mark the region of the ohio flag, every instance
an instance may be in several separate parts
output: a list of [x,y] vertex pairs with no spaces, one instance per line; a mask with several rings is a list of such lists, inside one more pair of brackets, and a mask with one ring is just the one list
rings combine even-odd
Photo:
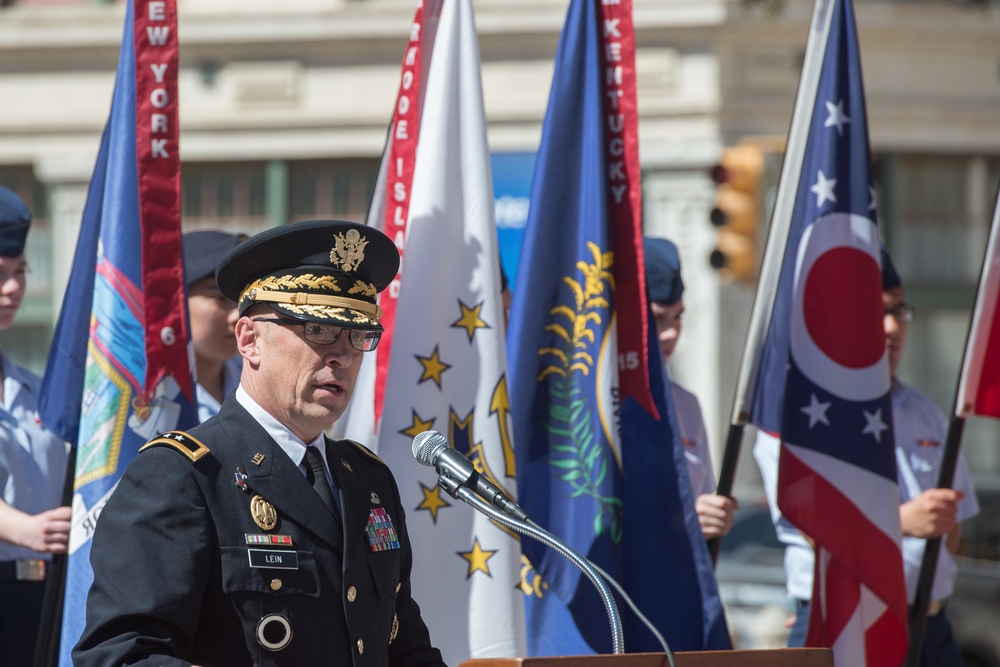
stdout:
[[817,557],[807,645],[833,647],[837,665],[899,665],[907,652],[907,608],[900,544],[899,502],[890,398],[890,375],[884,337],[880,258],[862,76],[851,0],[819,0],[809,36],[811,51],[821,55],[814,99],[799,99],[795,115],[806,127],[804,152],[798,183],[777,195],[794,201],[753,408],[753,422],[765,431],[781,435],[778,480],[778,505],[783,514],[816,544]]
[[176,11],[174,0],[136,0],[129,3],[109,121],[104,132],[87,199],[73,265],[43,383],[41,413],[46,426],[77,447],[73,508],[59,664],[71,665],[70,652],[83,630],[87,592],[93,579],[89,561],[91,540],[99,514],[128,464],[147,440],[162,432],[198,424],[193,387],[182,260],[180,224],[180,161],[178,152]]
[[515,466],[506,375],[505,330],[493,196],[480,75],[480,57],[471,0],[433,0],[418,7],[407,48],[393,123],[369,224],[378,223],[395,240],[404,257],[400,275],[380,300],[393,332],[366,361],[367,385],[357,391],[343,428],[347,436],[369,443],[378,423],[378,453],[392,469],[400,488],[414,551],[413,595],[447,664],[456,665],[469,658],[521,656],[525,654],[520,545],[518,538],[462,503],[451,498],[437,484],[437,472],[416,462],[411,453],[412,438],[429,429],[437,430],[495,484],[514,496]]

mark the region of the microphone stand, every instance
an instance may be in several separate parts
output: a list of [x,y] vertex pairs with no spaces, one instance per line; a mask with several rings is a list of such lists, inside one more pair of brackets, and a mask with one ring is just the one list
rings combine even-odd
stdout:
[[613,654],[624,654],[624,645],[622,625],[618,609],[608,586],[588,561],[563,542],[544,529],[522,522],[504,514],[494,508],[469,489],[447,475],[441,474],[439,478],[439,485],[453,497],[462,500],[499,524],[540,541],[564,556],[580,569],[598,590],[611,624]]

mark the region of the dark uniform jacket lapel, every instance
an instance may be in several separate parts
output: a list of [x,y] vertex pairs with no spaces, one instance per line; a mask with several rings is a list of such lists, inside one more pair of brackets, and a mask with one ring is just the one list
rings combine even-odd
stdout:
[[[306,480],[303,473],[257,422],[238,403],[220,414],[221,423],[244,462],[243,467],[248,476],[248,485],[276,508],[280,516],[286,517],[312,533],[320,540],[340,551],[343,537],[338,526],[329,510]],[[258,454],[264,454],[259,464],[253,464],[253,457]]]
[[329,463],[340,490],[340,504],[343,509],[344,530],[349,547],[344,553],[344,567],[345,571],[351,566],[353,560],[364,557],[369,549],[365,531],[372,506],[371,498],[372,492],[370,482],[363,477],[359,466],[353,465],[350,460],[358,455],[347,448],[352,446],[342,442],[328,441],[327,451],[334,454]]

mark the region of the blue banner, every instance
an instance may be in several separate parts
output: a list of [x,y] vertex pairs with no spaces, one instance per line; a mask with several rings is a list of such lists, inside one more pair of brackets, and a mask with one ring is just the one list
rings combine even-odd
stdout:
[[71,665],[70,652],[83,631],[87,593],[93,578],[89,560],[91,539],[100,511],[140,447],[150,438],[173,428],[187,428],[197,423],[197,407],[186,399],[175,377],[190,369],[175,369],[145,396],[146,356],[141,256],[144,234],[140,219],[136,126],[135,56],[132,6],[129,2],[110,114],[90,185],[73,265],[42,386],[41,413],[45,425],[76,446],[76,465],[70,542],[59,665]]
[[[729,648],[729,640],[708,553],[701,535],[654,331],[649,335],[650,383],[661,420],[652,419],[632,398],[620,402],[617,381],[614,260],[608,218],[608,174],[603,113],[598,0],[572,0],[563,29],[536,168],[511,317],[508,342],[519,501],[532,518],[616,578],[676,651]],[[558,655],[611,652],[611,635],[606,614],[595,589],[568,560],[527,539],[521,547],[538,576],[525,577],[529,655]],[[661,651],[658,642],[627,609],[622,608],[627,651]]]

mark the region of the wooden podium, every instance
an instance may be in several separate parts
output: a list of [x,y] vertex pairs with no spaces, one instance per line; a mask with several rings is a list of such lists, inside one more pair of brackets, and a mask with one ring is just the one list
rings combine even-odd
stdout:
[[[831,649],[819,648],[785,648],[769,650],[745,650],[686,652],[675,653],[676,667],[833,667],[833,655]],[[664,653],[640,653],[638,654],[575,656],[540,658],[514,658],[474,659],[463,662],[460,667],[670,667]]]

